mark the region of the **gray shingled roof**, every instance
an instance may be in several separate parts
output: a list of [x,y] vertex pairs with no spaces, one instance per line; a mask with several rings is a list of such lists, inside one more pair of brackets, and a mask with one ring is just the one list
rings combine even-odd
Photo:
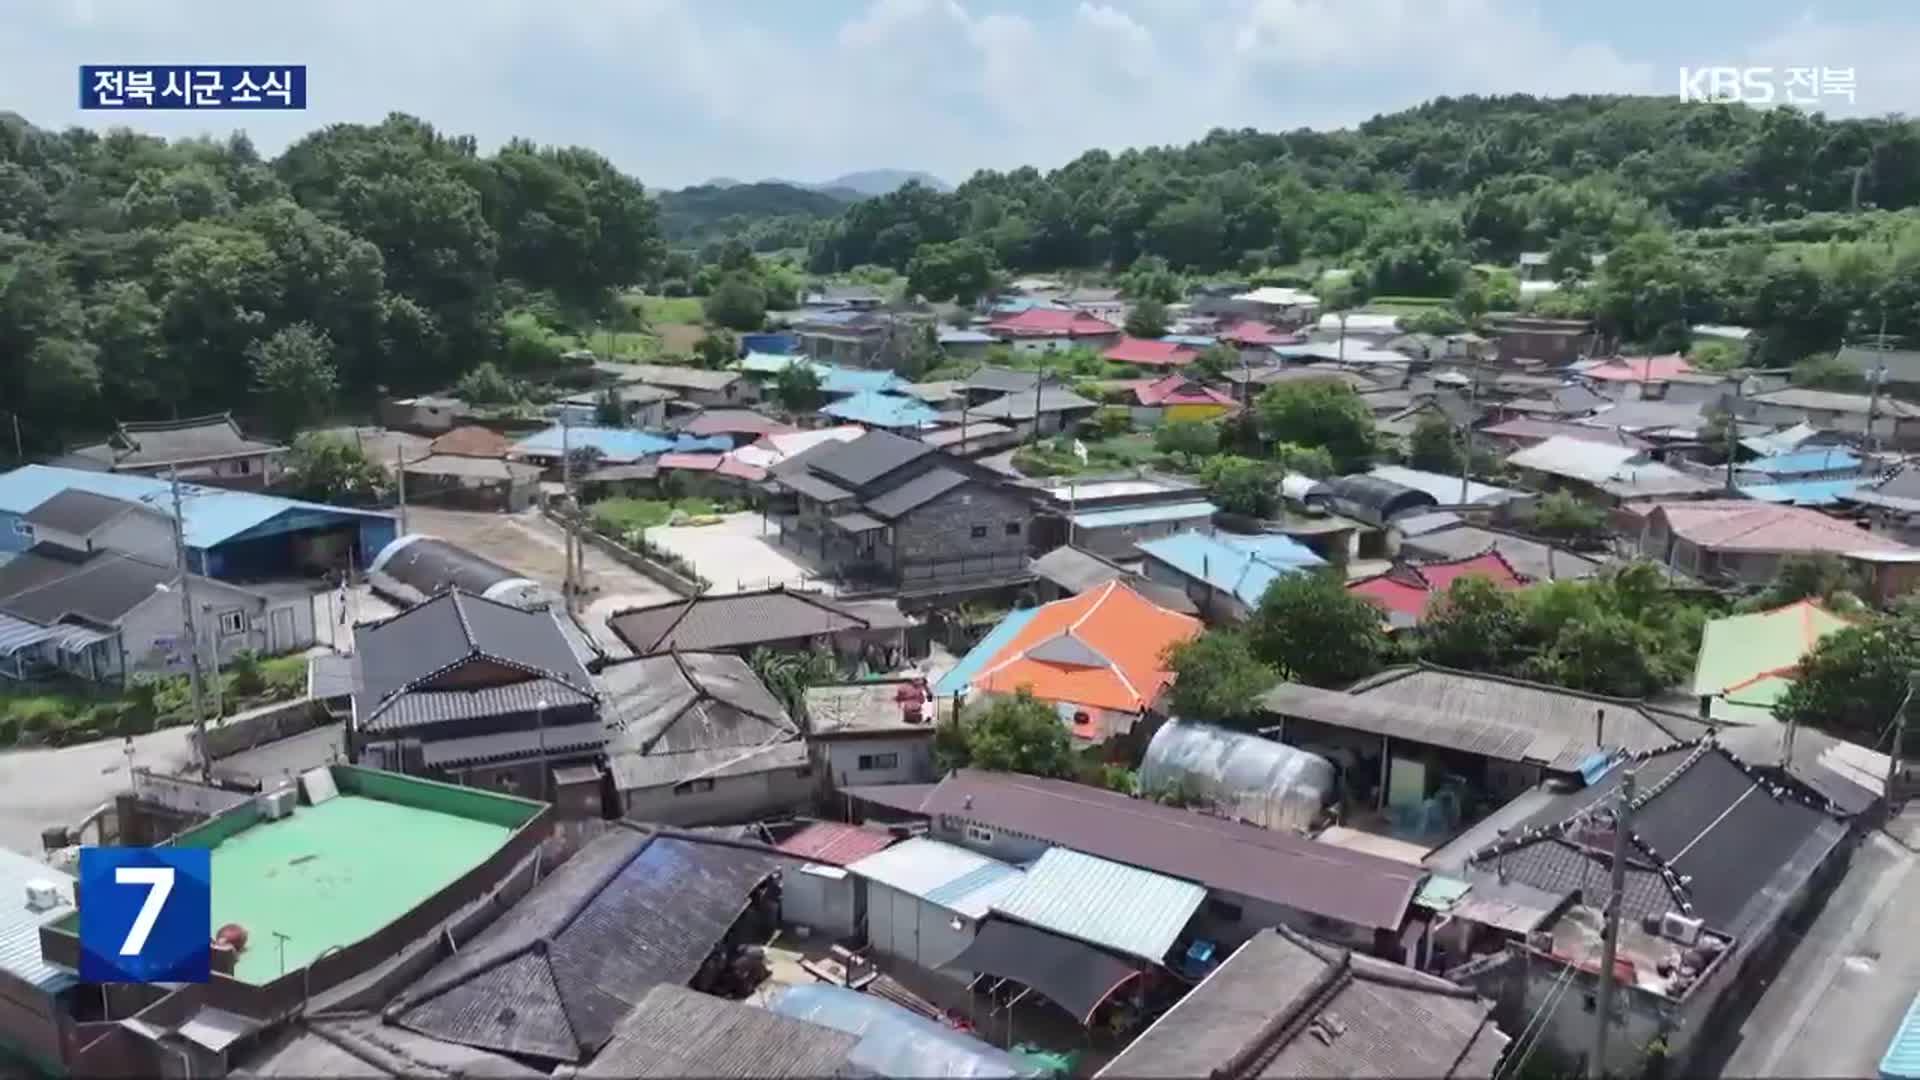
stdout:
[[731,650],[869,627],[869,621],[855,610],[815,594],[776,588],[762,591],[719,595],[705,594],[693,598],[618,612],[608,618],[609,627],[639,656],[674,649],[686,651]]
[[865,508],[882,519],[893,520],[965,484],[968,479],[960,473],[943,467],[935,467],[899,486],[866,501]]
[[[969,418],[1016,421],[1033,420],[1037,404],[1030,383],[1027,391],[1007,394],[981,403],[967,410]],[[1087,399],[1064,387],[1045,387],[1039,392],[1038,410],[1042,413],[1064,412],[1098,408],[1098,403]]]
[[119,499],[76,488],[68,488],[43,502],[22,516],[30,524],[80,536],[84,536],[131,510],[146,510],[144,504]]
[[238,1080],[341,1078],[416,1078],[538,1080],[548,1075],[500,1055],[434,1039],[384,1023],[372,1015],[331,1015],[298,1021],[274,1038],[244,1066],[230,1074]]
[[847,442],[826,444],[817,456],[809,456],[807,464],[811,470],[833,483],[857,491],[896,470],[934,452],[933,448],[919,441],[881,431],[870,431],[858,438]]
[[604,692],[603,714],[616,735],[610,753],[627,751],[650,755],[667,755],[713,749],[748,748],[799,737],[800,732],[783,707],[744,660],[728,653],[675,653],[625,660],[608,666],[598,677]]
[[686,985],[744,911],[754,891],[776,871],[799,862],[760,846],[621,826],[597,838],[562,865],[492,925],[402,993],[386,1011],[388,1019],[421,1034],[482,1049],[556,1062],[585,1063],[614,1035],[622,1019],[659,984]]
[[576,1075],[582,1078],[673,1078],[694,1076],[724,1078],[810,1078],[837,1075],[860,1041],[858,1037],[739,1002],[722,999],[677,986],[661,985],[649,992],[590,1064]]
[[1600,572],[1601,564],[1595,559],[1522,536],[1495,531],[1472,525],[1462,524],[1429,532],[1403,535],[1401,551],[1431,561],[1470,558],[1494,549],[1518,572],[1536,581],[1583,579]]
[[80,448],[74,454],[108,463],[115,467],[145,467],[168,464],[181,464],[252,455],[285,448],[279,445],[247,439],[228,413],[174,421],[123,423],[106,443]]
[[[364,731],[387,731],[444,721],[535,710],[540,699],[553,708],[593,704],[592,680],[549,611],[525,610],[455,590],[446,592],[388,619],[355,627],[355,715]],[[479,662],[489,664],[503,673],[478,684],[461,670]]]
[[44,625],[75,618],[110,627],[139,605],[153,597],[158,586],[172,583],[179,576],[173,567],[153,564],[116,552],[97,551],[83,558],[68,557],[57,548],[42,544],[0,566],[0,612]]
[[1178,1078],[1207,1075],[1245,1077],[1491,1077],[1508,1039],[1492,1020],[1493,1003],[1456,984],[1397,964],[1350,952],[1283,928],[1265,930],[1253,937],[1096,1075],[1123,1078]]

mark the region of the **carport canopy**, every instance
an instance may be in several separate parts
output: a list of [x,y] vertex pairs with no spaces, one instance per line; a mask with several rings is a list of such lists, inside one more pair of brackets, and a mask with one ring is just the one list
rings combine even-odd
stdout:
[[1071,1012],[1082,1025],[1087,1024],[1102,1003],[1141,973],[1138,968],[1120,956],[1080,941],[1011,920],[992,916],[980,923],[974,940],[946,967],[996,976],[1024,985]]

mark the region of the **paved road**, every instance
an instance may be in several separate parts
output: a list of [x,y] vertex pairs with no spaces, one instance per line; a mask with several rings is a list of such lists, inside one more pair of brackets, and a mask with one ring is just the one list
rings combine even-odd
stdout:
[[1878,1062],[1920,985],[1920,873],[1915,870],[1919,855],[1877,831],[1860,843],[1847,874],[1737,1032],[1730,1034],[1731,1053],[1719,1073],[1725,1077],[1875,1077]]
[[[72,747],[0,752],[0,846],[36,856],[41,853],[40,830],[49,825],[75,823],[128,786],[127,759],[122,740],[111,739]],[[172,771],[188,762],[188,727],[163,730],[134,739],[134,764],[158,771]]]

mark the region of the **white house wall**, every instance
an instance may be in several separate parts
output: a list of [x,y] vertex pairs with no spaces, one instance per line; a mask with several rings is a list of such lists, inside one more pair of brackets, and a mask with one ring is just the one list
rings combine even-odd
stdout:
[[[866,785],[932,782],[935,778],[933,769],[932,740],[928,734],[915,734],[910,736],[859,738],[836,738],[815,743],[825,748],[824,755],[835,787]],[[860,769],[860,757],[895,753],[897,760],[895,767]]]

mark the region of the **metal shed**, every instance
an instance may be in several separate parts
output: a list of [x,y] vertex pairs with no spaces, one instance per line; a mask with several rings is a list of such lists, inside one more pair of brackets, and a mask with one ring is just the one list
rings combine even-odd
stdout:
[[554,599],[539,584],[509,569],[437,537],[412,533],[397,538],[379,552],[368,571],[375,591],[407,604],[418,603],[452,587],[474,595],[524,608]]

